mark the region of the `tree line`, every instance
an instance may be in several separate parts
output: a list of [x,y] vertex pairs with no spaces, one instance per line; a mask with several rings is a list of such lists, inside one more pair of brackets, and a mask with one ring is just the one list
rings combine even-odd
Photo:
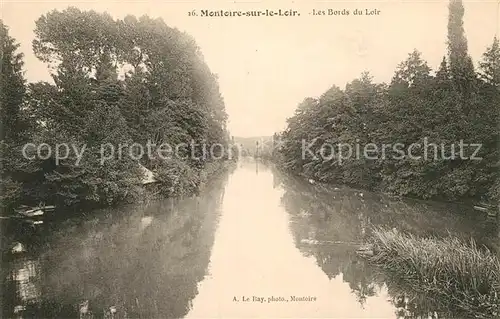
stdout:
[[[499,162],[500,104],[500,46],[497,36],[485,51],[476,69],[468,53],[467,42],[463,26],[464,7],[461,0],[450,0],[449,9],[447,51],[438,69],[434,73],[417,50],[411,52],[406,59],[398,65],[390,83],[374,83],[371,76],[366,72],[342,89],[334,85],[318,98],[306,98],[298,106],[294,114],[288,121],[286,130],[274,138],[282,140],[276,154],[282,167],[290,171],[327,183],[340,183],[368,189],[374,189],[399,195],[429,199],[450,199],[479,198],[485,200],[500,200]],[[377,145],[400,143],[408,146],[414,143],[424,146],[424,139],[436,145],[446,145],[444,156],[433,156],[417,159],[406,156],[397,159],[390,157],[380,158],[353,157],[340,162],[333,157],[317,156],[302,156],[303,146],[302,141],[317,141],[310,149],[313,154],[321,154],[324,143],[333,144],[366,145],[370,143]],[[465,144],[482,144],[476,156],[482,160],[472,160],[458,156],[458,146],[453,149],[452,145],[461,141]],[[432,149],[416,148],[411,151],[414,156],[423,156],[425,152],[436,152],[433,145]]]
[[[49,67],[54,83],[42,82],[28,83],[23,74],[23,54],[18,52],[19,44],[8,33],[8,28],[0,19],[0,40],[2,48],[0,80],[1,150],[1,202],[6,207],[25,202],[48,202],[66,205],[108,205],[142,196],[142,174],[137,162],[155,172],[165,196],[194,190],[201,182],[201,172],[214,158],[190,156],[188,148],[178,156],[166,160],[147,156],[137,160],[127,156],[110,158],[102,166],[99,160],[101,145],[107,143],[115,145],[130,143],[187,143],[192,140],[206,143],[227,145],[229,141],[226,125],[227,116],[216,76],[209,69],[195,40],[189,35],[166,25],[162,19],[128,16],[123,19],[113,19],[109,14],[86,11],[71,7],[61,11],[54,10],[43,15],[36,21],[35,38],[32,43],[35,56]],[[60,143],[86,146],[85,157],[75,166],[75,153],[57,163],[54,155],[28,160],[21,154],[26,143],[56,145]],[[200,155],[203,151],[198,145],[193,152]]]

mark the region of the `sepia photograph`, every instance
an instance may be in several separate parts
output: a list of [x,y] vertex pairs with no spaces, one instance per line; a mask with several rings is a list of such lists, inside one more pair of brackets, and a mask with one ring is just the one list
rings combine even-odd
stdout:
[[126,0],[0,0],[0,318],[154,319],[159,318],[259,318],[500,319],[500,0]]

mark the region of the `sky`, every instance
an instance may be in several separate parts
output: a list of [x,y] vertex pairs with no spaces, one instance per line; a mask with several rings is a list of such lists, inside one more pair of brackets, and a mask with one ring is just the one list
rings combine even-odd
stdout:
[[[228,127],[232,135],[244,137],[270,135],[285,128],[287,118],[292,116],[297,105],[306,97],[318,97],[333,85],[343,87],[365,71],[369,71],[377,82],[390,81],[396,67],[414,49],[419,50],[431,68],[436,69],[446,51],[447,17],[448,13],[447,0],[425,1],[351,1],[347,2],[322,0],[286,1],[282,0],[240,1],[203,0],[193,1],[94,1],[0,0],[0,16],[10,29],[10,34],[21,44],[20,51],[24,53],[26,77],[29,81],[50,80],[49,69],[33,55],[31,44],[34,37],[35,20],[52,9],[63,10],[69,6],[109,13],[116,18],[122,18],[129,14],[140,16],[145,14],[154,18],[160,17],[171,27],[175,27],[190,34],[196,39],[211,70],[218,75],[220,87],[229,117]],[[464,1],[465,13],[464,24],[470,53],[476,64],[492,41],[495,34],[500,33],[498,0],[483,0],[479,1]],[[188,12],[205,10],[240,10],[291,9],[299,12],[301,16],[289,17],[188,17]],[[312,16],[312,10],[350,10],[350,15]],[[378,15],[352,15],[355,9],[364,10],[380,10]]]

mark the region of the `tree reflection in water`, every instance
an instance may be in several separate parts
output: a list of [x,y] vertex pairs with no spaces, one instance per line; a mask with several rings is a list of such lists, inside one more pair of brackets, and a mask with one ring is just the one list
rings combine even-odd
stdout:
[[213,243],[214,231],[223,198],[224,186],[228,176],[224,174],[207,187],[206,192],[200,197],[182,200],[163,200],[141,205],[136,205],[97,212],[90,217],[73,218],[62,222],[45,225],[40,234],[22,232],[15,230],[3,239],[22,241],[28,248],[26,253],[15,256],[5,252],[11,258],[2,262],[4,296],[2,310],[3,317],[14,317],[23,306],[23,317],[48,318],[75,318],[79,316],[79,305],[87,302],[95,318],[110,316],[110,306],[117,310],[113,318],[138,317],[143,318],[182,317],[187,313],[197,292],[197,283],[204,278]]
[[478,214],[468,207],[455,204],[415,200],[398,200],[379,194],[351,189],[344,186],[327,186],[315,184],[309,184],[275,170],[275,188],[279,183],[284,190],[282,204],[290,216],[290,226],[297,246],[304,255],[315,257],[318,265],[330,279],[341,276],[343,281],[348,283],[362,306],[369,297],[379,294],[385,289],[396,309],[397,318],[449,318],[457,316],[447,309],[448,305],[443,304],[422,292],[415,291],[414,287],[404,287],[397,279],[377,268],[369,265],[365,260],[358,257],[355,252],[357,245],[366,242],[370,233],[371,225],[383,226],[409,232],[421,236],[431,235],[441,237],[451,234],[463,238],[473,237],[478,243],[494,248],[498,233],[497,225],[488,221],[484,216]]

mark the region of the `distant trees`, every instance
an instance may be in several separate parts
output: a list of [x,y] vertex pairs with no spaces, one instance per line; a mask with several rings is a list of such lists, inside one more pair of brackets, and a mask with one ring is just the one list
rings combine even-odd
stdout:
[[[13,40],[8,37],[9,48],[5,49],[3,63],[9,62],[10,68],[2,68],[2,81],[8,82],[7,90],[2,89],[2,96],[11,103],[2,107],[2,122],[14,128],[5,131],[11,134],[23,134],[27,132],[16,115],[25,95],[23,115],[32,123],[30,142],[54,145],[66,143],[86,148],[84,158],[77,164],[75,153],[55,164],[54,153],[45,160],[30,161],[31,171],[23,186],[23,196],[27,199],[61,202],[68,205],[77,204],[105,205],[115,203],[138,194],[141,174],[138,168],[138,160],[129,156],[113,156],[102,165],[99,160],[103,145],[131,145],[135,142],[144,146],[149,142],[155,145],[185,143],[228,144],[225,107],[215,75],[211,73],[192,37],[168,26],[160,19],[128,16],[121,20],[115,20],[108,14],[71,8],[61,11],[54,10],[37,19],[33,46],[34,54],[51,68],[54,84],[38,82],[25,85],[21,75],[21,55],[15,57]],[[211,158],[201,156],[204,150],[198,145],[192,157],[189,148],[171,160],[160,160],[154,156],[141,156],[139,162],[156,172],[165,189],[185,189],[179,183],[197,184],[199,172]],[[6,166],[8,172],[15,170]],[[123,152],[129,154],[129,148]]]
[[248,156],[265,160],[269,160],[273,158],[274,144],[274,136],[259,136],[257,137],[234,137],[233,142],[234,147],[233,150],[233,154],[244,157]]
[[[417,50],[409,54],[407,59],[398,66],[390,84],[374,84],[367,73],[348,84],[344,90],[333,86],[318,99],[306,98],[297,108],[295,115],[288,120],[288,127],[282,134],[281,161],[285,168],[321,181],[347,184],[421,198],[447,198],[479,197],[499,198],[499,133],[500,99],[499,78],[500,52],[498,39],[494,38],[492,46],[485,52],[477,73],[467,50],[467,43],[463,28],[464,9],[461,0],[451,0],[449,7],[450,13],[448,25],[448,53],[434,74]],[[330,157],[322,145],[361,145],[361,157],[352,156],[339,161],[339,149],[335,149],[336,156]],[[475,155],[483,160],[460,159],[458,145],[462,139],[464,144],[481,144],[481,150]],[[414,143],[423,146],[412,149],[412,156],[400,156],[403,149],[395,150],[391,147],[398,143],[408,146]],[[371,142],[379,148],[371,156],[364,156],[363,147]],[[302,141],[306,141],[306,146],[315,141],[304,156]],[[381,149],[384,144],[391,145],[386,151],[384,157]],[[475,149],[467,148],[465,156],[471,156]]]

